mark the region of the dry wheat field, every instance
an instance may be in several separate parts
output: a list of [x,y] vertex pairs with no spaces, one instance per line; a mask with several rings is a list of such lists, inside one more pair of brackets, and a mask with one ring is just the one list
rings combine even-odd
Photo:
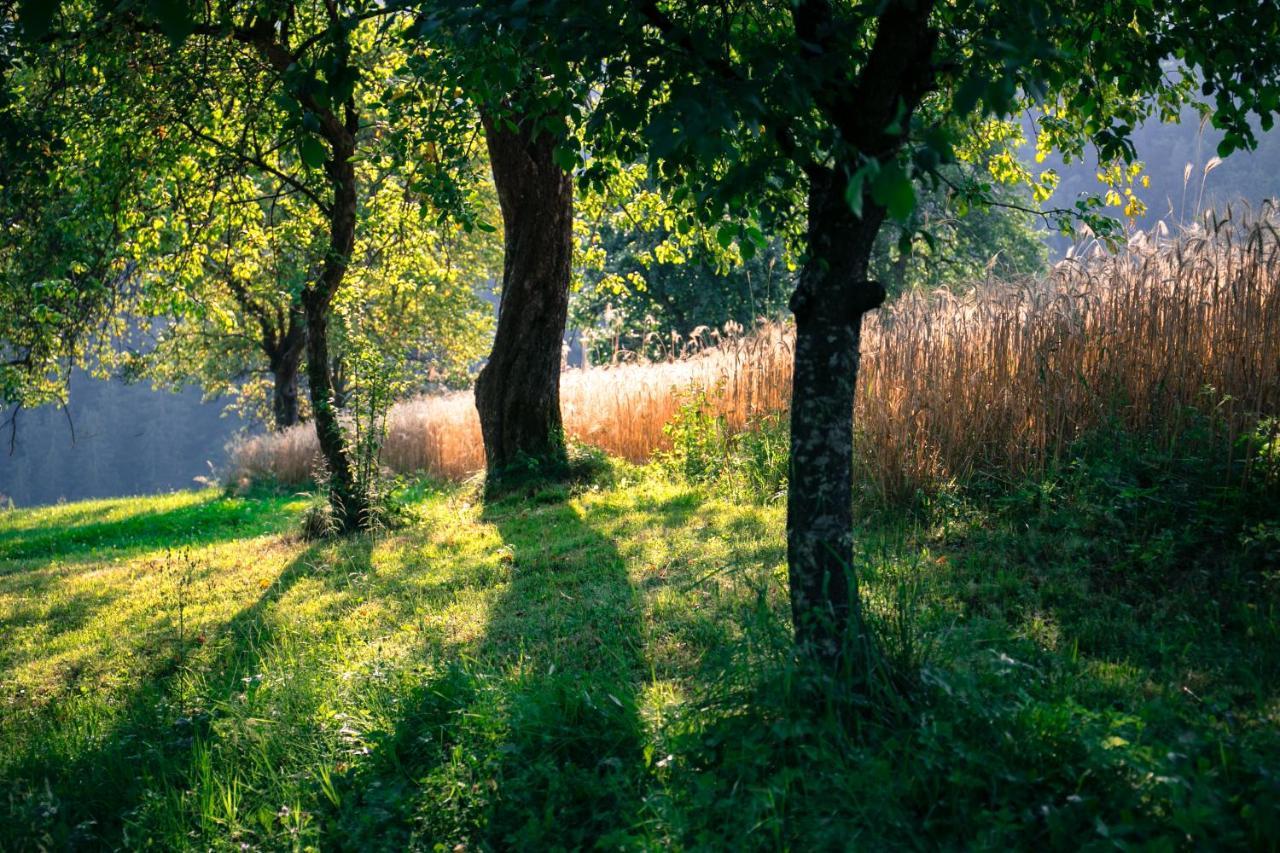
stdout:
[[[982,473],[1013,476],[1040,470],[1081,434],[1113,421],[1175,442],[1192,411],[1217,415],[1211,421],[1229,441],[1280,410],[1280,237],[1274,215],[1213,217],[1174,239],[1140,232],[1118,254],[1095,249],[1062,260],[1045,278],[1012,283],[985,282],[964,292],[910,292],[865,320],[856,414],[857,446],[864,485],[890,497],[930,489]],[[566,370],[561,380],[565,429],[572,438],[632,461],[642,461],[667,445],[663,427],[692,392],[701,389],[732,428],[741,429],[758,415],[786,410],[790,393],[791,331],[785,323],[763,323],[750,333],[721,335],[684,358]],[[391,470],[458,480],[484,467],[478,422],[470,391],[405,401],[392,408],[381,462]],[[234,447],[228,475],[230,482],[268,480],[291,486],[314,477],[319,463],[314,429],[303,424],[285,433],[250,438]]]

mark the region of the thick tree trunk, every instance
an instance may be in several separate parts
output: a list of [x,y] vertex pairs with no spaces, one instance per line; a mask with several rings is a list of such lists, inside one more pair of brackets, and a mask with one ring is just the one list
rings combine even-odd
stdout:
[[557,140],[545,131],[534,137],[533,117],[523,117],[514,131],[504,121],[486,117],[485,127],[493,174],[503,215],[505,244],[504,271],[498,325],[492,353],[476,382],[476,399],[487,460],[487,488],[491,492],[523,475],[560,477],[568,470],[559,396],[562,342],[566,322],[571,269],[573,198],[572,179],[552,159]]
[[863,315],[883,303],[884,287],[866,279],[873,242],[884,212],[867,208],[860,220],[850,212],[834,172],[822,172],[812,176],[809,204],[809,255],[791,302],[797,325],[791,417],[791,444],[787,526],[790,587],[795,635],[802,652],[819,660],[829,670],[849,669],[854,683],[865,677],[874,645],[863,624],[853,563],[853,409],[859,359],[860,334]]

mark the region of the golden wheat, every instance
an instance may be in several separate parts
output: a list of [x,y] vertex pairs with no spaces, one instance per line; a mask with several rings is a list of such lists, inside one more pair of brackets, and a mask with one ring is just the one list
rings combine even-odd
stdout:
[[[1193,410],[1213,410],[1227,444],[1280,409],[1280,242],[1270,214],[1250,222],[1233,221],[1230,213],[1163,244],[1156,235],[1137,235],[1121,254],[1093,253],[1061,262],[1042,280],[976,287],[965,293],[911,293],[866,318],[863,334],[863,355],[856,406],[857,454],[863,484],[889,496],[907,494],[975,475],[1014,476],[1041,469],[1080,435],[1108,424],[1153,432],[1169,443],[1179,439]],[[663,429],[692,388],[707,389],[712,406],[736,429],[758,414],[786,410],[790,395],[792,330],[774,323],[745,336],[728,336],[686,358],[569,370],[562,375],[562,404],[566,433],[612,454],[640,462],[667,445]],[[461,479],[483,467],[483,451],[470,392],[408,400],[391,410],[382,462],[392,470]],[[252,438],[232,450],[231,476],[235,479],[269,478],[284,483],[301,483],[318,465],[314,432],[308,424],[281,434]]]

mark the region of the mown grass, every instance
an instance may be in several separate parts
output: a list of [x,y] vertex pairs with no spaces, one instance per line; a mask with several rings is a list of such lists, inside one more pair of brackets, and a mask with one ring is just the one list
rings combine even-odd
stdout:
[[518,495],[484,508],[467,487],[420,485],[408,495],[414,522],[402,531],[309,545],[294,535],[307,502],[298,498],[223,498],[206,493],[0,513],[0,848],[381,849],[769,848],[1226,846],[1276,848],[1280,834],[1280,527],[1268,478],[1228,486],[1212,459],[1110,435],[1080,446],[1067,463],[1030,482],[933,496],[911,511],[867,508],[857,564],[870,612],[905,685],[899,704],[847,714],[789,658],[782,507],[710,485],[682,486],[657,469],[620,466],[598,486]]

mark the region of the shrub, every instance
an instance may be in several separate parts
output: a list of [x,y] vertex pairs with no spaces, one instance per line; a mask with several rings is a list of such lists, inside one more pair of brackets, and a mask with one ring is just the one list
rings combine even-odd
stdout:
[[717,413],[708,391],[695,389],[687,393],[685,400],[664,430],[671,443],[671,449],[657,453],[658,460],[669,473],[691,483],[718,483],[732,492],[759,501],[771,501],[785,494],[788,477],[789,453],[789,428],[786,412],[765,414],[752,418],[739,430],[732,430],[725,415]]

